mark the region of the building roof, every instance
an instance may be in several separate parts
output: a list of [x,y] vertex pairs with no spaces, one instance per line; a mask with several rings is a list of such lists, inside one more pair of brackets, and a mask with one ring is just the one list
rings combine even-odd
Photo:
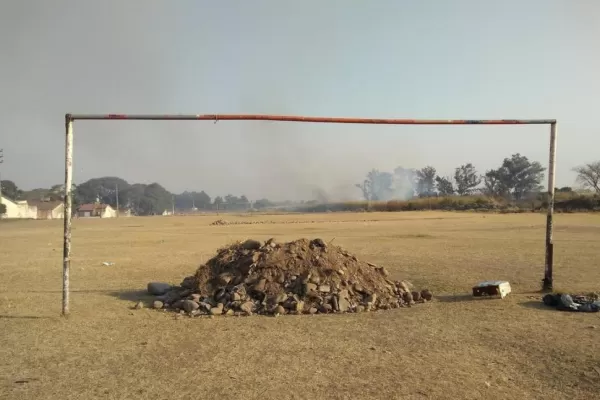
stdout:
[[87,203],[89,204],[84,204],[79,207],[77,211],[86,211],[103,210],[110,206],[107,204],[103,204],[95,203],[97,204],[91,203]]
[[36,206],[38,210],[45,211],[50,211],[55,209],[61,205],[64,204],[60,201],[28,201],[29,205],[34,206]]

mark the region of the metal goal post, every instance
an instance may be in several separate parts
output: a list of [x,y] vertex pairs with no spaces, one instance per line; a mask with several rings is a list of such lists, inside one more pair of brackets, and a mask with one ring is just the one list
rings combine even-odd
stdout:
[[410,119],[356,118],[315,117],[286,115],[205,114],[201,115],[136,115],[114,114],[65,114],[65,167],[64,224],[63,269],[62,316],[69,315],[69,279],[71,255],[72,194],[73,152],[73,123],[77,120],[190,120],[219,121],[231,120],[244,121],[271,121],[350,124],[420,125],[550,125],[549,163],[548,172],[548,203],[545,242],[545,264],[543,284],[543,290],[552,290],[553,282],[553,218],[555,194],[555,165],[556,159],[557,121],[553,119],[522,119],[466,120],[462,119],[452,120]]

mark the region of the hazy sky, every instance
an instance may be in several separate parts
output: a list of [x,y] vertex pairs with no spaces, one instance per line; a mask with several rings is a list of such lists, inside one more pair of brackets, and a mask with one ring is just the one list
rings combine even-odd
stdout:
[[[0,0],[0,145],[6,153],[1,175],[27,189],[63,182],[64,150],[64,113],[276,113],[333,116],[417,118],[556,118],[559,123],[557,185],[574,184],[573,166],[600,158],[600,0],[462,0],[218,1]],[[410,167],[435,166],[441,175],[448,175],[461,163],[473,162],[480,171],[498,166],[503,158],[517,151],[547,166],[548,126],[502,127],[442,127],[330,125],[258,122],[112,122],[76,121],[75,126],[75,182],[98,176],[119,176],[131,182],[159,182],[171,191],[206,190],[210,195],[245,194],[250,198],[309,198],[315,185],[337,196],[346,195],[371,167],[390,170],[399,165]]]

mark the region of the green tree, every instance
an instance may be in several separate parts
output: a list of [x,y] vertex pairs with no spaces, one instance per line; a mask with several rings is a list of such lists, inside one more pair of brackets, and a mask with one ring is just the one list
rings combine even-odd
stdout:
[[440,196],[450,196],[454,195],[455,191],[451,179],[449,178],[444,177],[436,176],[435,181],[436,179],[436,187],[438,192]]
[[17,186],[13,181],[9,180],[2,180],[1,183],[1,191],[2,195],[7,197],[13,200],[20,200],[23,194],[23,191],[17,187]]
[[545,168],[537,161],[531,162],[528,158],[516,153],[509,158],[505,158],[500,168],[493,170],[487,171],[484,176],[484,180],[487,192],[494,195],[511,196],[516,200],[524,199],[527,195],[541,190],[541,183],[544,177]]
[[455,169],[454,179],[456,183],[456,192],[461,196],[470,194],[481,184],[482,180],[472,163],[467,163]]

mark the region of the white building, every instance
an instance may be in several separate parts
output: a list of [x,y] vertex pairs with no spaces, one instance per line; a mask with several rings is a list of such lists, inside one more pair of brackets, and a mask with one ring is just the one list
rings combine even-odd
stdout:
[[10,199],[3,195],[0,199],[0,203],[6,206],[6,213],[1,215],[0,214],[0,218],[11,219],[37,219],[37,207],[29,205],[27,201],[23,200],[22,201]]

